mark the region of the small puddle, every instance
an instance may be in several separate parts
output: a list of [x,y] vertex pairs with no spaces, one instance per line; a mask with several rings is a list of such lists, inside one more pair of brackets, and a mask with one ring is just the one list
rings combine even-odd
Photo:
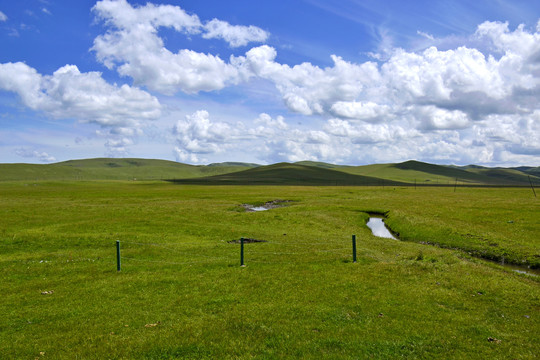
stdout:
[[533,276],[537,277],[540,276],[540,269],[533,269],[526,267],[517,265],[498,262],[494,262],[497,264],[505,268],[511,269],[513,271],[519,273]]
[[258,206],[260,207],[253,207],[249,208],[249,210],[254,211],[265,211],[269,210],[269,209],[262,206]]
[[374,236],[393,239],[398,240],[397,238],[393,236],[391,232],[389,231],[384,222],[382,216],[371,216],[368,221],[366,225],[370,228]]
[[265,203],[261,206],[257,206],[249,204],[242,204],[241,206],[245,208],[247,212],[256,212],[265,211],[281,207],[286,206],[285,204],[291,202],[291,200],[285,200],[278,199],[270,201],[269,201]]

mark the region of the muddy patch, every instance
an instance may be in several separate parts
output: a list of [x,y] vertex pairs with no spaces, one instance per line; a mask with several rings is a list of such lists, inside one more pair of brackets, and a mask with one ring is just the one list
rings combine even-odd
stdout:
[[[244,238],[244,243],[263,243],[268,242],[265,240],[261,240],[250,238]],[[239,244],[241,243],[241,239],[236,239],[238,240],[234,240],[228,241],[228,243],[233,244]]]
[[291,200],[285,200],[278,199],[267,202],[260,206],[256,206],[251,204],[242,204],[241,206],[248,212],[266,211],[272,209],[281,207],[286,206],[286,204],[291,202]]

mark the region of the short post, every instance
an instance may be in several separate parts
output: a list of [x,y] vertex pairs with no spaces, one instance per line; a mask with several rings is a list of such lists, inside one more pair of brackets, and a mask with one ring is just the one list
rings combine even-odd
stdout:
[[357,262],[356,245],[356,235],[352,235],[352,240],[353,256],[353,263],[355,263]]
[[117,271],[121,271],[121,265],[120,248],[120,242],[118,239],[116,242],[117,264]]
[[244,261],[244,239],[243,236],[240,240],[241,247],[240,248],[240,252],[241,266],[245,266]]
[[530,176],[528,176],[528,177],[530,184],[532,190],[535,197],[536,197],[536,193],[532,182]]

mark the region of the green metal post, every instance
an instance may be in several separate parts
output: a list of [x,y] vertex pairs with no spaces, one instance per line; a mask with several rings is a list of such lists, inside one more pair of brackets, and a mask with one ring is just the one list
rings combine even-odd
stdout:
[[241,266],[245,266],[244,261],[244,239],[243,237],[240,239],[241,245],[240,255],[241,259]]
[[357,262],[357,258],[356,243],[356,235],[352,235],[352,239],[353,253],[353,263],[355,263]]
[[528,177],[530,184],[532,190],[535,197],[536,197],[536,193],[532,182],[530,176],[528,176]]
[[121,271],[121,265],[120,248],[120,241],[118,240],[116,241],[117,263],[117,271]]

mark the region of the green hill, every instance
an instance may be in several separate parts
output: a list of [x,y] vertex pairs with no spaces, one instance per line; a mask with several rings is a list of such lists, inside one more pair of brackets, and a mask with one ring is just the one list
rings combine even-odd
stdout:
[[511,169],[517,170],[532,176],[540,177],[540,166],[538,167],[519,167],[513,168]]
[[340,171],[314,166],[309,166],[300,164],[278,163],[267,166],[262,166],[238,172],[195,179],[179,179],[175,182],[189,184],[243,185],[325,185],[329,186],[362,185],[366,186],[371,185],[405,185],[404,183],[365,176],[351,174]]
[[[516,168],[489,168],[473,165],[464,167],[437,165],[412,160],[401,163],[393,164],[377,164],[361,166],[334,166],[333,169],[356,175],[368,176],[387,180],[391,180],[420,185],[453,185],[457,182],[461,185],[490,185],[513,186],[525,186],[529,184],[528,178],[529,174]],[[530,174],[531,178],[537,183],[540,183],[540,178]],[[526,168],[529,169],[538,169],[536,168]]]
[[457,182],[459,185],[522,186],[530,186],[529,177],[535,186],[540,185],[540,167],[493,168],[471,165],[465,167],[436,165],[412,160],[395,164],[377,164],[361,166],[350,166],[308,161],[293,163],[280,163],[266,166],[250,163],[233,162],[215,163],[207,165],[191,165],[165,160],[130,158],[94,158],[96,159],[73,160],[50,164],[0,164],[0,181],[22,181],[57,180],[66,181],[89,180],[177,180],[184,183],[222,184],[327,185],[402,185],[406,184],[452,186]]
[[37,164],[0,164],[0,181],[23,180],[29,181],[40,180],[153,180],[197,177],[214,175],[243,170],[247,167],[239,163],[233,165],[223,164],[216,164],[212,166],[198,166],[179,163],[173,161],[149,159],[127,158],[94,158],[96,159],[73,160],[45,165]]

